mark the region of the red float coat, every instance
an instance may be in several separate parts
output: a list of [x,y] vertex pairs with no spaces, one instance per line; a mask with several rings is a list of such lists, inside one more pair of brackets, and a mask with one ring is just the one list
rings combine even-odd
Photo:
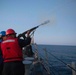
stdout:
[[22,61],[23,59],[22,50],[19,45],[18,42],[18,38],[8,38],[8,39],[2,42],[1,47],[3,55],[4,62],[18,61]]

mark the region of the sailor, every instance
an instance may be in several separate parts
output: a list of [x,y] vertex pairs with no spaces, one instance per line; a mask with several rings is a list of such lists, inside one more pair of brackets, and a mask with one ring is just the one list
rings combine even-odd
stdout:
[[29,56],[27,57],[32,57],[34,54],[32,50],[32,45],[30,44],[26,46],[25,49],[25,55]]
[[5,40],[6,38],[5,34],[6,36],[6,32],[5,31],[1,31],[0,34],[0,75],[2,75],[3,65],[3,60],[1,48],[1,44],[2,40]]
[[21,39],[16,36],[16,32],[12,29],[9,29],[6,31],[6,35],[7,39],[1,43],[1,47],[3,55],[4,63],[3,71],[3,75],[24,75],[25,71],[24,64],[22,63],[23,59],[22,48],[28,45],[29,43],[30,45],[31,39],[29,35],[30,33],[28,30],[27,35],[27,36],[25,40],[23,39]]
[[6,40],[6,31],[1,31],[0,34],[1,41],[4,40]]

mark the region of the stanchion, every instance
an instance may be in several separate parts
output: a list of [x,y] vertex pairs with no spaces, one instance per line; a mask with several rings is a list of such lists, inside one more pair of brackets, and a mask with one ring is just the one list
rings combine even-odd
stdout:
[[25,75],[29,75],[30,71],[30,67],[32,63],[32,61],[24,60],[23,63],[25,66]]
[[[75,62],[72,62],[72,66],[75,70]],[[76,75],[76,71],[72,70],[72,75]]]

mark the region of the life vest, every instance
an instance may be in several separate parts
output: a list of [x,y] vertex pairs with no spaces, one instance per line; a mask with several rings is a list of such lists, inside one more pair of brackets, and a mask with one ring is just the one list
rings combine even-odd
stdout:
[[4,61],[5,62],[18,61],[22,61],[23,59],[22,49],[21,48],[18,43],[18,38],[9,38],[7,39],[1,43],[1,47],[3,55]]

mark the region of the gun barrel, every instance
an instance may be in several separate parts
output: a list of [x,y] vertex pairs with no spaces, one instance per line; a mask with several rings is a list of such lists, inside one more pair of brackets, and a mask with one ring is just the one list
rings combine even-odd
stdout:
[[44,25],[50,22],[48,19],[47,21],[46,21],[43,23],[42,23],[39,25],[28,30],[20,34],[25,35],[29,30],[30,32],[36,29],[40,26]]
[[35,26],[37,27],[34,27],[22,33],[22,34],[26,34],[28,31],[32,31],[38,28],[40,26]]

